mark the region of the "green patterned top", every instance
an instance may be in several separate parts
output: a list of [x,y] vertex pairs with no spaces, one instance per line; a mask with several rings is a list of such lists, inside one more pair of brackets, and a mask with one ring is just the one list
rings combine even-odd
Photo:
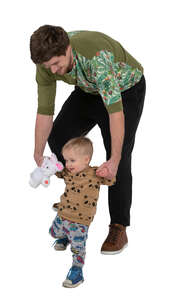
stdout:
[[122,102],[121,93],[133,86],[141,79],[143,72],[143,68],[118,42],[103,34],[103,33],[88,31],[77,31],[68,33],[72,50],[74,63],[71,72],[61,76],[57,74],[53,74],[50,70],[45,69],[44,65],[37,65],[37,73],[36,78],[38,85],[38,113],[50,115],[54,113],[54,106],[56,91],[56,80],[62,80],[69,84],[77,85],[87,93],[96,94],[100,94],[105,105],[109,113],[116,112],[122,110]]

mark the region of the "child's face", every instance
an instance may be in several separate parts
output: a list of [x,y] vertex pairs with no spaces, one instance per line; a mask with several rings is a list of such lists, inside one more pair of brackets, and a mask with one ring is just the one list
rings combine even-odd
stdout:
[[77,173],[83,170],[87,167],[88,167],[89,163],[89,157],[90,156],[86,155],[79,154],[79,151],[77,151],[71,148],[63,151],[63,156],[65,160],[65,166],[72,174]]

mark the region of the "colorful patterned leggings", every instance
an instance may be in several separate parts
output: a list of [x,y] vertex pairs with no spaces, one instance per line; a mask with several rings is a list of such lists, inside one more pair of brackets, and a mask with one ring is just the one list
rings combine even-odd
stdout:
[[71,245],[71,250],[73,254],[73,263],[72,265],[83,267],[86,253],[85,248],[86,244],[86,240],[88,236],[88,226],[73,222],[62,218],[57,215],[54,220],[51,227],[50,226],[49,232],[51,236],[57,239],[66,238]]

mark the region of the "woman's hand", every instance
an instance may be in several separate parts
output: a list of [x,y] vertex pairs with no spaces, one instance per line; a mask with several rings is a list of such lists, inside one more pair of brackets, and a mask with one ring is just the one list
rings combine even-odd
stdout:
[[38,167],[40,167],[42,165],[44,158],[44,157],[37,154],[34,154],[34,159]]

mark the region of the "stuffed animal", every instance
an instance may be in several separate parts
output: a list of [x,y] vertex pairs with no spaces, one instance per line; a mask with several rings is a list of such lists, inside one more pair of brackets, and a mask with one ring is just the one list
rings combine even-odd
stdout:
[[50,176],[54,175],[57,172],[61,172],[63,169],[64,168],[62,163],[58,161],[56,155],[52,153],[51,157],[44,157],[43,163],[42,163],[41,167],[37,167],[30,175],[30,179],[29,184],[34,188],[38,187],[41,183],[44,187],[48,187],[48,186],[50,183]]

